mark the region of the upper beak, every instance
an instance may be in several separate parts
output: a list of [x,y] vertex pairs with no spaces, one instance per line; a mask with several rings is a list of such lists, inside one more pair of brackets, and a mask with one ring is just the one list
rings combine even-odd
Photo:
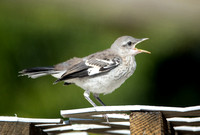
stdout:
[[[136,47],[132,48],[136,50],[140,53],[142,53],[142,52],[150,54],[152,53],[146,50],[138,49]],[[143,39],[138,39],[134,46],[135,46],[140,43],[144,41],[150,39],[148,38],[141,38]]]

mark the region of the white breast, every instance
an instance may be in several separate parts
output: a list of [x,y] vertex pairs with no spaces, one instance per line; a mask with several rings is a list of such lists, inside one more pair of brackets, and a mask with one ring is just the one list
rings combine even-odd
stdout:
[[129,78],[134,72],[136,68],[136,64],[135,59],[134,57],[128,57],[124,59],[122,64],[117,67],[109,72],[106,73],[101,75],[90,77],[78,78],[74,80],[73,80],[76,85],[80,87],[93,93],[102,94],[107,94],[112,92],[123,84],[127,78]]

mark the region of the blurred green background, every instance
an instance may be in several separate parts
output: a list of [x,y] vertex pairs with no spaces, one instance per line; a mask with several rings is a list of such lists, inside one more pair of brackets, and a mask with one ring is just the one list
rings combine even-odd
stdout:
[[40,66],[50,66],[66,60],[75,56],[79,57],[83,57],[95,52],[109,48],[116,38],[125,35],[129,35],[138,38],[151,38],[137,46],[140,48],[151,51],[152,55],[144,54],[136,55],[137,64],[137,68],[133,76],[128,79],[121,87],[111,94],[99,97],[108,105],[152,105],[175,106],[188,106],[199,105],[200,101],[200,7],[199,9],[200,1],[196,0],[185,1],[187,0],[172,0],[167,1],[151,0],[103,0],[99,1],[85,0],[55,0],[1,0],[0,3],[0,115],[8,115],[12,116],[16,114],[21,117],[40,117],[53,118],[60,117],[60,110],[90,107],[90,105],[83,97],[83,90],[75,85],[65,86],[61,83],[53,85],[55,78],[48,76],[36,79],[29,79],[26,77],[18,77],[18,71],[26,68]]

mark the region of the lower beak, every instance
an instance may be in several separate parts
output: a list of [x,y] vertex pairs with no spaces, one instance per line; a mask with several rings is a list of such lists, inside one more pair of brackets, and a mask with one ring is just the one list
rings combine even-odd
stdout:
[[151,54],[151,52],[148,52],[150,51],[140,49],[134,48],[136,50],[140,53],[146,53]]

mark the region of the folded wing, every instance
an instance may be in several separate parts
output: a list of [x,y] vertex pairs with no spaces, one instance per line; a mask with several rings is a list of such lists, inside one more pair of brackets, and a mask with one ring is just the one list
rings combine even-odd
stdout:
[[60,79],[56,80],[55,84],[56,82],[67,80],[69,79],[80,78],[90,76],[99,75],[103,73],[108,72],[120,65],[122,60],[121,59],[119,56],[113,55],[103,56],[105,55],[101,55],[98,57],[97,55],[96,57],[92,56],[89,57],[82,60],[82,61],[68,69],[68,71],[62,75]]

